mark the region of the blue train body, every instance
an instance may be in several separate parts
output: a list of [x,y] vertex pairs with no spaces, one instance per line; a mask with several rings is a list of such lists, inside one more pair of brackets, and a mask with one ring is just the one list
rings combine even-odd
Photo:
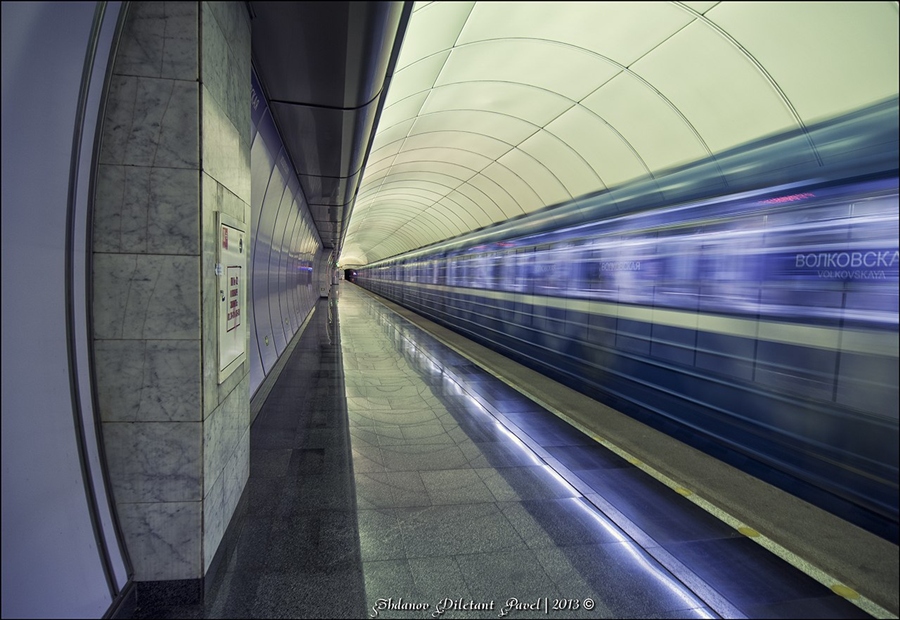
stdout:
[[771,138],[653,178],[641,180],[358,269],[358,283],[572,387],[897,543],[898,529],[898,104],[896,100],[793,134]]

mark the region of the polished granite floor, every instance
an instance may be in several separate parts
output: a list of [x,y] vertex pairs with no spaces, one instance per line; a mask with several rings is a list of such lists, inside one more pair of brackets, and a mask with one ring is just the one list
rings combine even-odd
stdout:
[[[163,603],[139,606],[135,617],[267,617],[425,618],[544,617],[577,618],[808,617],[869,617],[863,612],[671,491],[394,313],[357,287],[342,283],[339,295],[320,304],[252,428],[247,508],[234,549],[204,605],[173,606]],[[596,507],[609,504],[635,524],[627,534]]]

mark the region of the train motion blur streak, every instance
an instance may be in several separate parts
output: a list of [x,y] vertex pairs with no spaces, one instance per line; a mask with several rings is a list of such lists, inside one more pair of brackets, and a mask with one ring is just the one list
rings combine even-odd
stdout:
[[898,540],[898,105],[896,100],[798,133],[756,143],[653,179],[645,179],[358,269],[358,283],[607,404],[652,425],[892,541]]

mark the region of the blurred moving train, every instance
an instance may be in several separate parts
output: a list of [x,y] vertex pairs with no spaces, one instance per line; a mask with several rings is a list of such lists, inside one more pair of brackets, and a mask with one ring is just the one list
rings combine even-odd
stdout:
[[895,100],[791,134],[766,139],[658,176],[637,181],[357,269],[357,283],[532,368],[896,543],[898,539],[898,162],[898,104]]

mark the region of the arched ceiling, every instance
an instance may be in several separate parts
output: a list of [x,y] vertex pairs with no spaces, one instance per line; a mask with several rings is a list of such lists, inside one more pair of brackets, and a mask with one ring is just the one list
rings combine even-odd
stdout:
[[713,154],[763,136],[804,126],[898,95],[898,3],[889,2],[417,2],[414,7],[343,242],[340,263],[344,266],[363,265]]

